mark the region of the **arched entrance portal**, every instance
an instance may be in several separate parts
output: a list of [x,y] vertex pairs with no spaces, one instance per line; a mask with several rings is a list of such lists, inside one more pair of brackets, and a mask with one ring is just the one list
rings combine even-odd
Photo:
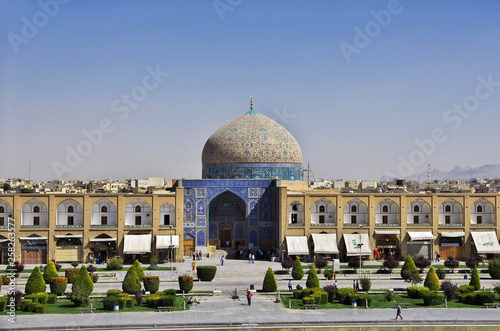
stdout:
[[382,259],[392,255],[399,259],[399,242],[396,236],[392,235],[381,235],[376,242],[376,258]]
[[214,245],[218,248],[230,248],[245,244],[245,235],[244,230],[246,227],[246,208],[245,201],[232,192],[226,191],[219,195],[210,202],[209,209],[209,239],[210,245]]

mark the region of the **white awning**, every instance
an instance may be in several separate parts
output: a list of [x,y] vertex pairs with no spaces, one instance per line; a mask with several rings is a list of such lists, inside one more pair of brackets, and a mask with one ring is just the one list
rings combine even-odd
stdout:
[[307,255],[309,254],[309,250],[306,236],[288,236],[286,237],[287,249],[287,254],[290,255]]
[[[157,235],[156,238],[156,249],[168,249],[172,245],[174,249],[175,248],[179,248],[179,235],[171,235],[173,236],[167,235]],[[172,238],[172,244],[171,242],[171,236]]]
[[[371,255],[371,249],[369,239],[367,232],[362,234],[343,234],[347,252],[347,256],[357,256],[362,255],[364,256]],[[360,241],[361,238],[361,243]]]
[[55,235],[54,237],[57,239],[64,238],[83,238],[83,235]]
[[418,241],[435,239],[436,237],[431,233],[433,232],[412,232],[408,231],[408,235],[410,236],[410,241]]
[[472,237],[476,247],[478,254],[500,254],[500,247],[497,236],[495,231],[489,231],[487,232],[471,232]]
[[314,253],[321,254],[338,254],[339,252],[337,245],[337,238],[336,234],[312,234],[312,238],[314,243]]
[[398,235],[400,234],[400,230],[377,230],[376,229],[375,234],[380,235]]
[[151,237],[150,233],[145,235],[124,235],[124,247],[123,254],[134,254],[151,253]]
[[442,232],[440,233],[441,237],[447,237],[452,238],[463,237],[465,236],[465,232]]
[[11,241],[8,239],[0,239],[0,243],[8,241]]
[[91,237],[90,242],[102,242],[117,241],[117,238],[92,238]]
[[47,237],[20,237],[19,240],[46,240],[49,238]]

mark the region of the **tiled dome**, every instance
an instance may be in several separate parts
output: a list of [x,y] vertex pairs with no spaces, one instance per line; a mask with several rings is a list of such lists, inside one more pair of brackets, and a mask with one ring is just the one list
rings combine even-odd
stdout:
[[217,130],[207,141],[204,147],[202,155],[202,164],[233,163],[293,163],[302,164],[302,153],[299,145],[293,136],[282,126],[268,117],[253,110],[251,110],[232,120]]

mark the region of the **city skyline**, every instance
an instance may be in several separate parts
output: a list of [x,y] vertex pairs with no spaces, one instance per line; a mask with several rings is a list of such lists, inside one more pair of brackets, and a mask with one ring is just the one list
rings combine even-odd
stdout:
[[214,1],[192,6],[179,1],[138,3],[111,1],[106,3],[42,1],[38,2],[1,2],[0,9],[5,14],[0,24],[3,37],[0,49],[0,132],[1,146],[0,178],[28,177],[28,166],[31,154],[31,178],[38,180],[108,178],[201,178],[201,153],[206,140],[221,126],[249,110],[251,94],[255,110],[275,120],[293,134],[302,148],[305,169],[309,161],[316,178],[378,179],[385,175],[403,178],[426,170],[429,162],[434,169],[449,170],[457,165],[477,167],[486,164],[500,164],[500,155],[494,152],[500,139],[498,106],[500,99],[499,21],[500,3],[492,1],[461,1],[421,2],[399,1],[279,2]]

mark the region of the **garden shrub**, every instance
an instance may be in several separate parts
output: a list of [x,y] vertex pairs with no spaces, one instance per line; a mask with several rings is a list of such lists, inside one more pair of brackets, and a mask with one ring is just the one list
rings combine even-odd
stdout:
[[173,306],[176,299],[176,296],[171,296],[171,295],[169,296],[161,296],[160,301],[160,305],[163,306]]
[[452,256],[449,256],[447,260],[445,262],[444,260],[444,265],[449,268],[451,273],[453,273],[455,268],[457,268],[459,265],[459,261],[454,259]]
[[476,293],[472,292],[468,292],[470,293],[463,293],[458,295],[458,300],[460,303],[469,304],[475,304],[476,300]]
[[159,290],[159,286],[160,282],[159,276],[145,276],[143,279],[143,280],[145,291],[149,291],[151,293],[155,293]]
[[349,295],[357,294],[357,292],[355,289],[349,288],[338,288],[337,291],[336,298],[339,302],[340,303],[344,304],[344,303],[347,299]]
[[[348,266],[353,269],[354,269],[354,273],[357,273],[357,271],[363,264],[359,256],[352,256],[348,262]],[[361,265],[360,263],[361,262]]]
[[143,277],[145,277],[145,274],[141,265],[139,261],[137,259],[132,266],[134,267],[136,272],[140,282],[141,280],[142,282]]
[[488,272],[492,279],[500,279],[500,259],[493,259],[488,261]]
[[475,288],[473,286],[467,285],[460,285],[458,288],[458,293],[463,294],[465,294],[470,293],[475,291]]
[[72,288],[71,293],[67,295],[68,299],[72,301],[76,306],[80,306],[85,307],[89,305],[89,296],[93,290],[94,286],[91,278],[85,266],[82,266],[77,274],[74,279]]
[[58,273],[54,263],[55,262],[49,261],[47,265],[43,274],[43,276],[45,283],[50,283],[50,280],[55,277],[58,277]]
[[177,292],[175,289],[167,289],[163,291],[164,294],[168,296],[172,296],[170,295],[176,296]]
[[318,276],[316,270],[316,266],[315,268],[314,264],[311,264],[308,276],[306,283],[306,287],[309,288],[319,288],[320,286],[320,284]]
[[57,271],[58,271],[62,268],[62,264],[60,264],[56,263],[56,262],[55,260],[51,260],[54,264]]
[[352,305],[353,302],[358,302],[358,300],[360,296],[360,294],[356,293],[352,293],[354,294],[349,294],[346,298],[343,303],[347,305]]
[[82,266],[79,271],[77,275],[75,277],[73,281],[73,286],[78,283],[82,285],[89,293],[90,294],[93,290],[94,289],[94,285],[92,279],[89,274],[85,266]]
[[[326,285],[328,286],[324,286],[323,289],[328,295],[328,302],[332,302],[334,301],[336,297],[337,289],[335,286],[331,285]],[[295,290],[294,292],[294,299],[295,297]]]
[[481,287],[481,285],[478,271],[477,267],[474,267],[474,269],[472,273],[471,278],[469,285],[474,287],[474,288],[476,291],[480,289]]
[[444,280],[447,274],[447,270],[446,272],[445,268],[441,267],[436,267],[435,270],[436,274],[440,280]]
[[319,257],[315,260],[314,264],[317,269],[321,269],[326,267],[327,265],[328,267],[328,262],[325,258]]
[[384,260],[383,265],[383,266],[390,270],[388,272],[392,274],[393,269],[398,267],[399,265],[399,261],[393,256],[389,256]]
[[73,283],[76,276],[80,270],[80,268],[69,268],[65,269],[65,277],[67,278],[68,282],[69,283]]
[[433,291],[426,291],[422,293],[422,294],[424,302],[424,305],[429,306],[433,306],[437,305],[444,304],[444,303],[446,296],[443,294],[438,294],[437,292]]
[[315,304],[316,301],[315,300],[312,296],[307,296],[303,298],[302,299],[303,304]]
[[443,281],[441,284],[441,289],[446,297],[448,301],[455,300],[457,296],[458,286],[459,285],[454,284],[450,281]]
[[132,265],[128,270],[126,274],[122,284],[122,288],[123,292],[131,294],[135,293],[136,289],[141,289],[141,284],[136,271],[134,267]]
[[99,279],[99,278],[98,274],[94,273],[93,272],[90,276],[93,283],[96,283]]
[[106,296],[110,297],[111,296],[116,296],[123,293],[121,290],[117,289],[111,289],[106,292]]
[[14,300],[16,310],[19,309],[20,309],[20,302],[24,294],[22,291],[17,291],[13,292],[8,292],[9,302],[13,296]]
[[154,308],[156,308],[161,305],[159,304],[161,296],[162,295],[157,294],[150,294],[146,296],[146,303],[147,307]]
[[500,283],[497,283],[493,284],[493,290],[496,294],[500,294]]
[[322,290],[318,291],[319,295],[320,293],[321,299],[321,304],[325,304],[328,303],[329,295],[326,291]]
[[21,273],[24,269],[24,265],[21,263],[17,261],[15,261],[14,264],[14,266],[12,267],[15,271],[17,273]]
[[474,294],[476,294],[476,301],[475,299],[476,305],[482,305],[486,303],[493,303],[495,300],[495,294],[491,292],[487,291],[480,291]]
[[21,299],[19,304],[19,308],[18,309],[22,311],[26,311],[26,306],[28,303],[29,302],[33,302],[33,300],[29,299]]
[[33,312],[38,313],[46,313],[46,306],[45,304],[37,303],[38,304],[34,304],[34,307]]
[[289,271],[289,269],[293,267],[295,262],[291,257],[292,256],[287,256],[281,263],[282,268],[287,270],[288,273]]
[[123,268],[123,262],[120,257],[116,256],[118,257],[114,257],[108,260],[106,267],[107,270],[122,270]]
[[362,292],[363,291],[369,291],[371,289],[372,283],[369,277],[365,275],[363,275],[360,280],[360,284]]
[[217,267],[215,266],[198,266],[196,267],[198,278],[201,281],[212,281],[215,277],[217,269]]
[[416,286],[416,284],[420,283],[424,280],[423,279],[419,273],[418,270],[414,269],[410,269],[412,270],[406,270],[402,273],[405,275],[403,278],[405,282],[409,282],[414,286]]
[[48,300],[49,294],[47,293],[37,293],[35,294],[36,298],[36,302],[43,304],[46,304]]
[[180,289],[180,290],[185,292],[186,293],[187,293],[192,290],[193,286],[193,277],[191,276],[179,276],[178,281]]
[[30,299],[22,299],[21,302],[20,306],[21,310],[28,312],[33,312],[33,311],[35,307],[36,302]]
[[324,274],[325,278],[329,280],[333,279],[334,275],[334,271],[332,269],[329,269],[325,270],[323,274]]
[[312,293],[310,297],[314,298],[315,302],[314,303],[319,305],[320,303],[321,305],[321,295],[316,293]]
[[68,282],[68,279],[65,277],[55,277],[51,279],[50,284],[50,289],[51,293],[58,295],[58,296],[63,294],[66,290]]
[[124,293],[121,294],[117,296],[118,300],[118,304],[121,310],[122,309],[129,308],[133,308],[134,306],[134,302],[133,298],[128,295],[130,294]]
[[74,268],[78,267],[79,263],[80,262],[75,261],[73,262],[71,262],[71,266]]
[[394,291],[387,289],[384,293],[384,297],[386,302],[392,302],[394,298]]
[[47,303],[50,304],[55,304],[57,301],[57,295],[53,293],[52,293],[48,295],[48,298]]
[[420,273],[422,273],[425,268],[431,265],[431,261],[427,258],[422,255],[418,255],[414,260],[414,263],[417,268],[418,268]]
[[417,299],[422,298],[423,296],[423,292],[426,292],[430,290],[426,287],[410,286],[412,287],[407,287],[407,294],[410,298]]
[[472,271],[474,268],[475,267],[479,266],[480,261],[478,257],[471,257],[467,259],[465,263],[468,268]]
[[273,272],[270,266],[267,271],[263,282],[262,291],[265,292],[276,292],[277,290],[277,283]]
[[93,273],[97,271],[97,267],[91,264],[90,263],[87,267],[87,271],[90,273]]
[[2,282],[3,285],[7,285],[9,284],[11,279],[5,274],[1,276]]
[[407,280],[410,275],[409,273],[405,273],[405,271],[409,270],[413,270],[417,271],[417,268],[413,260],[410,255],[408,255],[402,268],[401,269],[401,277],[406,280]]
[[365,295],[360,295],[357,301],[359,307],[360,306],[366,307],[366,306],[370,307],[372,302],[372,299],[370,295],[369,295],[363,294]]
[[104,310],[113,311],[115,305],[119,305],[119,298],[116,296],[106,296],[102,301]]
[[6,296],[2,296],[4,297],[0,297],[0,312],[5,311],[6,309],[7,303],[9,300],[10,299]]
[[25,289],[26,294],[30,294],[34,293],[45,292],[46,290],[46,285],[42,274],[38,266],[36,266],[28,279],[26,284]]
[[138,306],[142,306],[144,299],[145,295],[144,295],[142,290],[136,290],[134,297],[135,297],[136,302]]
[[301,264],[300,259],[297,257],[296,257],[294,265],[292,269],[292,278],[295,280],[301,280],[304,276],[304,271]]
[[429,271],[428,272],[424,282],[424,286],[429,288],[430,291],[438,291],[440,288],[440,283],[439,279],[436,274],[435,270],[433,266],[431,266]]

